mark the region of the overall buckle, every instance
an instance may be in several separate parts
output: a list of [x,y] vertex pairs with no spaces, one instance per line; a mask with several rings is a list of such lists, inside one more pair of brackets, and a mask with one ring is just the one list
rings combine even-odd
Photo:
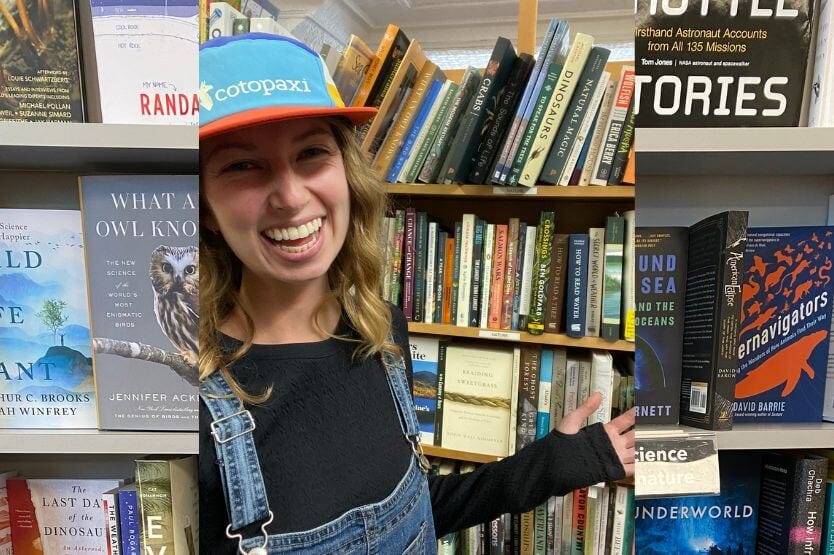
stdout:
[[[256,426],[253,416],[249,410],[241,410],[241,411],[214,421],[210,424],[211,434],[217,443],[224,444],[237,438],[247,433],[251,433],[255,430]],[[249,421],[249,426],[242,431],[228,438],[221,438],[217,424],[238,416],[239,416],[244,414],[247,416]]]
[[226,536],[231,539],[238,539],[238,552],[242,555],[268,555],[268,552],[266,548],[268,541],[268,534],[265,527],[273,521],[273,514],[271,510],[269,512],[269,517],[261,526],[261,532],[263,536],[263,541],[261,545],[245,552],[242,546],[244,539],[242,534],[231,534],[231,524],[228,525],[226,529]]

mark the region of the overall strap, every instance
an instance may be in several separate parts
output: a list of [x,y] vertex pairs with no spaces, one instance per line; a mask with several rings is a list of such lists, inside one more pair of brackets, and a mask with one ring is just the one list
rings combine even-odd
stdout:
[[[421,469],[425,472],[429,471],[430,466],[423,453],[420,443],[420,432],[412,395],[408,383],[406,372],[405,362],[402,356],[397,356],[387,352],[383,352],[382,359],[386,372],[388,384],[396,405],[402,431],[411,445],[412,449],[420,464]],[[394,343],[393,337],[389,334],[388,341]]]
[[211,432],[214,439],[221,478],[231,524],[229,529],[237,530],[255,522],[271,518],[265,486],[252,434],[256,426],[251,414],[237,397],[220,371],[216,371],[204,381],[200,390],[200,397],[212,415]]

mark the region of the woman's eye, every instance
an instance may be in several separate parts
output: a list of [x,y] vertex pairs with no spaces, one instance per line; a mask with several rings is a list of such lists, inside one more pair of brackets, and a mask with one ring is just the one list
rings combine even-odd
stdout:
[[326,149],[319,147],[310,147],[301,151],[299,155],[299,159],[303,160],[327,154],[329,153]]
[[257,169],[257,167],[255,163],[251,161],[238,161],[233,163],[225,165],[221,170],[221,173],[249,171]]

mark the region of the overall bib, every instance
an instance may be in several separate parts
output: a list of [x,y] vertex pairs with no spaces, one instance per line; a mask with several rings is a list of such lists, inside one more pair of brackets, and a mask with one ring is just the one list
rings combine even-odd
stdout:
[[[428,464],[419,446],[419,431],[402,357],[384,354],[382,358],[389,386],[399,417],[401,429],[413,451],[408,470],[392,492],[381,501],[351,509],[338,518],[307,531],[268,535],[265,528],[273,519],[252,434],[256,426],[251,414],[234,394],[221,372],[215,372],[202,383],[201,396],[213,419],[211,426],[230,523],[226,530],[227,536],[239,540],[238,552],[247,555],[298,552],[320,554],[393,554],[424,555],[437,553],[428,482],[425,475]],[[260,521],[262,536],[247,538],[233,532]]]

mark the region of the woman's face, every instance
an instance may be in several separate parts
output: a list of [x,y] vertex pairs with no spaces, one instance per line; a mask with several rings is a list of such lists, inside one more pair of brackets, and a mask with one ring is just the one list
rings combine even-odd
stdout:
[[246,269],[266,281],[297,283],[326,278],[326,273],[340,251],[345,240],[349,221],[350,207],[349,191],[341,152],[328,122],[324,119],[308,118],[251,127],[202,141],[200,147],[203,196],[210,210],[206,224],[219,232]]

